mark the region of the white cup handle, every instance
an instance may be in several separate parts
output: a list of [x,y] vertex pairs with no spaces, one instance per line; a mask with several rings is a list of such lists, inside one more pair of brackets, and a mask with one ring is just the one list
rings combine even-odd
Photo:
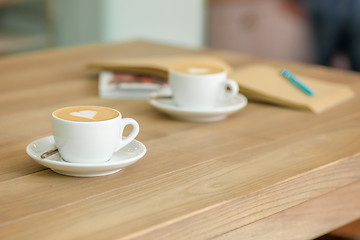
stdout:
[[[237,82],[231,79],[226,79],[224,84],[225,86],[225,91],[223,95],[222,100],[224,100],[226,101],[231,98],[235,96],[239,93],[239,86]],[[226,91],[228,87],[229,89],[230,87],[230,91]]]
[[231,97],[233,96],[236,96],[239,92],[239,86],[237,82],[231,79],[227,79],[225,82],[225,86],[230,88],[230,93],[226,94]]
[[[134,119],[130,118],[123,118],[122,120],[121,118],[120,138],[120,142],[116,147],[115,152],[119,151],[120,149],[135,139],[139,132],[139,125]],[[131,132],[128,136],[124,137],[123,136],[123,132],[125,128],[128,125],[132,125],[133,128]]]

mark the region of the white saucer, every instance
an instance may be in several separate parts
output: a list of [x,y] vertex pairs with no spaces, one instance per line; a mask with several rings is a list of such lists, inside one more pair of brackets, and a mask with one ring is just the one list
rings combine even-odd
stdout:
[[206,122],[217,121],[225,119],[228,115],[233,113],[241,109],[247,105],[247,99],[243,94],[239,94],[225,101],[221,102],[215,107],[211,109],[195,109],[180,107],[176,105],[172,99],[159,98],[151,99],[149,102],[150,104],[159,110],[174,117],[175,118],[183,120],[199,122]]
[[53,170],[53,171],[64,175],[82,177],[91,177],[102,176],[112,174],[117,172],[121,170],[121,168],[125,167],[134,163],[142,157],[143,157],[146,152],[146,147],[141,142],[134,140],[114,154],[112,158],[108,161],[103,163],[90,164],[76,163],[71,163],[64,161],[58,153],[55,154],[44,159],[40,157],[43,153],[56,148],[53,136],[49,136],[37,140],[29,144],[26,149],[27,154],[37,162],[42,165],[47,167]]

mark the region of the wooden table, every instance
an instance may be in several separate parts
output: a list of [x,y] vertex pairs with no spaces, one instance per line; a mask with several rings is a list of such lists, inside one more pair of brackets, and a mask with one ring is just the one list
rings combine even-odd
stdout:
[[[175,120],[156,110],[144,100],[130,100],[100,99],[97,94],[97,73],[85,70],[84,65],[90,61],[105,58],[177,54],[194,51],[144,42],[131,42],[120,44],[97,45],[65,49],[57,49],[0,58],[0,161],[0,239],[274,239],[308,239],[321,235],[360,217],[360,98],[358,97],[319,115],[266,104],[250,102],[247,107],[223,121],[210,123],[198,123]],[[25,152],[25,147],[32,141],[52,134],[50,113],[60,107],[80,104],[109,106],[120,110],[124,116],[134,118],[139,122],[141,130],[137,139],[146,145],[148,151],[140,161],[116,174],[93,178],[79,178],[60,175],[34,162]],[[278,67],[284,64],[296,72],[326,80],[345,83],[352,87],[356,93],[360,93],[360,75],[353,72],[337,70],[319,66],[263,60],[218,50],[201,50],[227,60],[235,68],[254,63],[264,63]]]

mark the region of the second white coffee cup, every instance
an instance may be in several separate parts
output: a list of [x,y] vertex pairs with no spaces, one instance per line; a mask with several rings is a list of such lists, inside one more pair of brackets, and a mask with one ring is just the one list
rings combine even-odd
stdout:
[[228,79],[226,70],[221,67],[201,64],[178,64],[170,67],[169,72],[169,81],[175,104],[181,107],[196,109],[207,109],[216,107],[218,103],[238,94],[239,90],[238,84],[234,80]]

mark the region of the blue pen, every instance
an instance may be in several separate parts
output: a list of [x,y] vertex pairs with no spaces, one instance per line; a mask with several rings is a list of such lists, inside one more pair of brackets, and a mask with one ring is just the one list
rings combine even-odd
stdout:
[[291,72],[288,69],[284,68],[281,70],[281,74],[287,79],[304,92],[309,95],[312,96],[314,95],[314,91],[299,79]]

